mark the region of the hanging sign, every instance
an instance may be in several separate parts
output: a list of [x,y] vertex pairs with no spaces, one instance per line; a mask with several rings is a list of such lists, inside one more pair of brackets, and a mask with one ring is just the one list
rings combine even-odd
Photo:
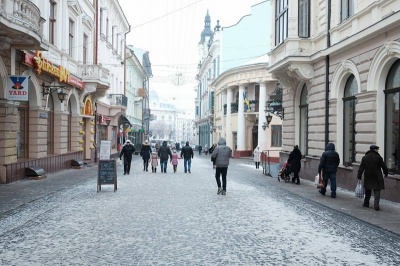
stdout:
[[29,76],[9,76],[8,80],[7,81],[7,98],[8,100],[21,101],[28,101],[28,86]]

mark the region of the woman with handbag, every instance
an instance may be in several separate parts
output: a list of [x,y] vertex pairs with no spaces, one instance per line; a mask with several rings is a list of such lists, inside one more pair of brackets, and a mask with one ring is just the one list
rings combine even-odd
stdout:
[[295,145],[293,151],[291,152],[287,161],[288,164],[290,164],[291,172],[295,173],[294,174],[294,176],[292,179],[292,183],[296,183],[298,185],[300,184],[299,173],[301,169],[301,163],[302,155],[298,147],[298,145]]

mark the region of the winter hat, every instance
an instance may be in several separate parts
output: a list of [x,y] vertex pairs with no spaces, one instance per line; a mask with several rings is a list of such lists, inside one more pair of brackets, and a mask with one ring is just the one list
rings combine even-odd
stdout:
[[375,145],[371,145],[370,147],[370,151],[371,150],[379,149],[379,147]]
[[131,141],[129,140],[127,140],[126,143],[131,143]]

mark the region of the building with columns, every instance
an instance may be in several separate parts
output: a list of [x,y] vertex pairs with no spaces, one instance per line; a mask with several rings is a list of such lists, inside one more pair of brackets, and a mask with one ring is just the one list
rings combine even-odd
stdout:
[[400,202],[400,170],[399,157],[400,130],[399,126],[400,58],[400,6],[397,1],[313,1],[273,0],[271,4],[270,21],[272,32],[271,36],[270,65],[268,69],[283,87],[283,99],[285,114],[283,125],[283,150],[280,155],[281,161],[285,161],[294,144],[298,144],[301,151],[305,156],[300,177],[312,180],[317,172],[320,157],[328,142],[333,142],[341,159],[337,175],[337,186],[348,189],[354,189],[361,159],[368,150],[371,144],[377,144],[380,148],[379,152],[390,170],[390,175],[385,180],[386,189],[382,191],[381,198]]
[[[203,106],[211,106],[212,113],[200,113],[200,117],[195,121],[199,126],[200,145],[217,142],[220,137],[226,138],[227,144],[234,150],[234,157],[252,156],[252,151],[258,146],[268,153],[270,157],[278,158],[281,149],[282,129],[281,124],[282,120],[271,109],[271,112],[266,111],[266,105],[271,95],[275,93],[277,84],[275,79],[267,72],[268,58],[266,54],[269,49],[268,37],[270,33],[269,21],[266,15],[270,6],[269,1],[264,1],[251,7],[251,13],[242,17],[235,25],[220,28],[218,20],[212,36],[209,26],[210,18],[208,12],[205,21],[205,27],[202,33],[202,38],[206,33],[210,35],[207,43],[199,45],[200,57],[198,80],[199,80],[198,92],[199,102],[198,108],[201,112]],[[271,121],[267,122],[266,116],[271,116]]]

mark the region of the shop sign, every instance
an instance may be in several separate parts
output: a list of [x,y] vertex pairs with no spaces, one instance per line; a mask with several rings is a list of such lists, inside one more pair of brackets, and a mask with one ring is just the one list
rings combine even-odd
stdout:
[[48,113],[46,112],[40,112],[39,114],[39,118],[47,119],[48,117]]
[[43,53],[40,51],[36,51],[34,55],[26,53],[23,53],[22,62],[24,64],[33,67],[39,76],[42,72],[58,78],[58,81],[61,82],[66,83],[78,88],[83,89],[84,85],[83,81],[75,77],[70,74],[69,70],[62,66],[54,64],[49,60],[43,57]]
[[8,80],[7,81],[7,98],[8,100],[19,101],[27,101],[29,100],[28,96],[28,92],[29,76],[9,76]]

